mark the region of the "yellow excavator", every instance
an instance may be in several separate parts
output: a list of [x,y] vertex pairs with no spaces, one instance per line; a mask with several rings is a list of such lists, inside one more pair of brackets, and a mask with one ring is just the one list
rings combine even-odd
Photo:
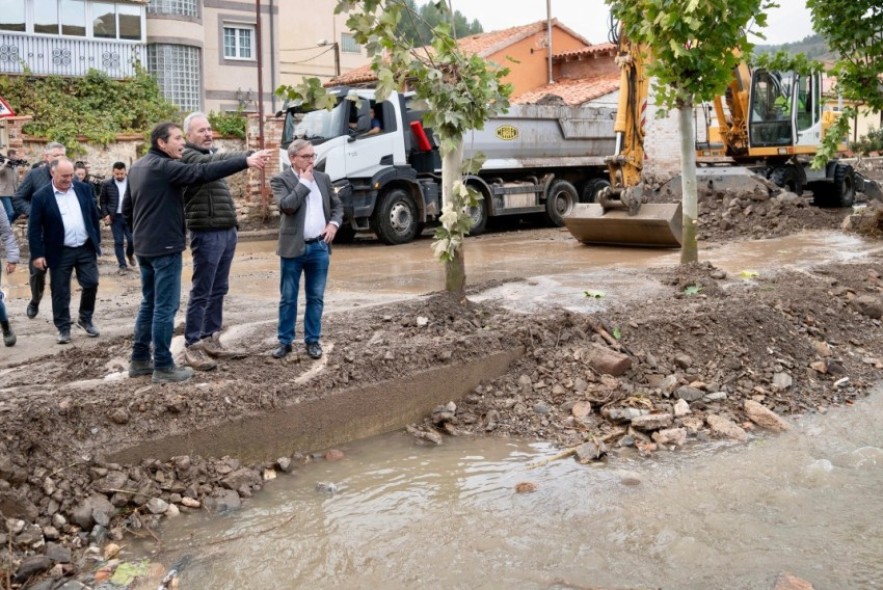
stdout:
[[[857,182],[863,181],[849,165],[833,160],[822,170],[811,170],[809,164],[819,148],[826,129],[832,124],[838,113],[823,110],[821,74],[805,75],[751,68],[743,62],[735,70],[725,94],[716,98],[712,105],[699,107],[697,129],[704,123],[704,139],[697,142],[697,184],[700,190],[720,190],[753,191],[759,187],[772,193],[785,189],[800,195],[805,188],[813,191],[816,205],[849,207],[854,203]],[[620,29],[617,60],[621,73],[619,104],[615,123],[616,143],[615,154],[607,159],[610,186],[599,191],[595,203],[577,205],[563,220],[570,233],[582,243],[662,247],[680,247],[682,215],[680,203],[651,201],[662,199],[661,193],[673,193],[680,202],[680,180],[677,176],[664,187],[652,191],[644,187],[642,176],[645,158],[644,118],[647,106],[650,82],[645,73],[646,49],[631,43]]]

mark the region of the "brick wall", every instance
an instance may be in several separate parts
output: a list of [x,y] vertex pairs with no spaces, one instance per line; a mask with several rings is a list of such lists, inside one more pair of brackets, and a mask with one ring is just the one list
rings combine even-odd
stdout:
[[[246,216],[272,217],[278,215],[269,186],[269,179],[280,172],[280,158],[272,158],[263,171],[251,169],[247,170],[247,193],[241,213]],[[279,150],[284,120],[273,116],[265,116],[264,123],[264,149]],[[247,135],[246,142],[249,150],[261,150],[259,118],[257,114],[249,114],[247,124]]]

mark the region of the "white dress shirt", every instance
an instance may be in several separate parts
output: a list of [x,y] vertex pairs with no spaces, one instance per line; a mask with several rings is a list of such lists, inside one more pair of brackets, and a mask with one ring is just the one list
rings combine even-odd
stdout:
[[64,246],[69,247],[79,247],[85,244],[88,238],[82,212],[78,198],[72,186],[66,191],[61,191],[55,186],[53,181],[52,185],[56,200],[62,219],[64,227]]
[[310,192],[306,202],[306,207],[304,227],[304,240],[314,239],[324,234],[326,223],[321,192],[315,180],[310,181],[299,177],[299,181],[309,188]]
[[127,178],[125,178],[121,181],[117,181],[115,178],[114,181],[118,190],[118,195],[119,195],[116,214],[121,215],[123,207],[123,199],[127,186]]

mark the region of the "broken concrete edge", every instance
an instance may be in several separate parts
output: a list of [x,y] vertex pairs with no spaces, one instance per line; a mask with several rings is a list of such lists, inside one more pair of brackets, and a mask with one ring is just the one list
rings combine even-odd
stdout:
[[464,364],[427,369],[401,378],[343,390],[321,399],[287,405],[270,414],[262,414],[215,425],[196,431],[142,442],[107,454],[104,459],[108,462],[124,464],[137,464],[145,459],[166,460],[176,456],[195,455],[206,457],[234,456],[244,461],[271,461],[299,450],[312,451],[398,430],[429,415],[434,406],[461,399],[483,381],[493,380],[506,372],[512,362],[524,354],[523,348],[496,352]]

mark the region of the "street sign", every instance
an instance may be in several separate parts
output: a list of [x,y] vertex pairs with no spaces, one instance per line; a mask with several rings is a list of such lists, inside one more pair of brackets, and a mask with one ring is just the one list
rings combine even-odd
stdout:
[[0,118],[13,117],[15,116],[15,113],[6,101],[0,96]]

